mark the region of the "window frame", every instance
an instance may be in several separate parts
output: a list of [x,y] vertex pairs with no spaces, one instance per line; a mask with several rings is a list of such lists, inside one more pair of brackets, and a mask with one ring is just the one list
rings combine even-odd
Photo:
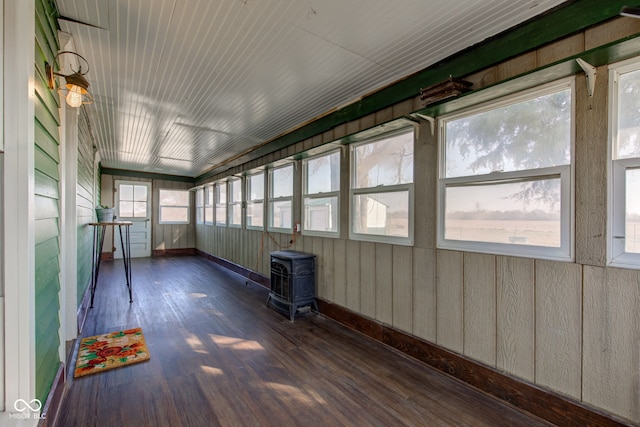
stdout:
[[[438,157],[439,161],[437,195],[437,248],[442,249],[513,256],[562,261],[574,261],[575,231],[575,139],[576,101],[575,75],[555,81],[541,84],[531,88],[484,102],[438,117]],[[561,91],[571,89],[570,163],[565,165],[504,172],[492,172],[484,174],[446,178],[445,148],[446,140],[445,130],[447,122],[487,112],[503,106],[515,104]],[[517,182],[560,178],[560,247],[464,240],[445,239],[445,203],[447,187],[482,185],[497,185]]]
[[[191,195],[189,190],[187,189],[160,188],[158,191],[158,224],[167,225],[173,224],[178,225],[187,225],[191,223]],[[162,201],[162,191],[173,192],[179,192],[187,194],[187,205],[163,205],[161,201]],[[186,208],[186,221],[163,221],[162,216],[163,207],[180,208]]]
[[[264,196],[268,194],[266,187],[267,180],[265,170],[261,170],[248,174],[245,178],[245,198],[246,202],[245,215],[245,225],[246,229],[255,230],[265,230],[265,210],[266,200]],[[248,218],[250,207],[260,203],[262,204],[261,214],[262,220],[262,226],[250,225]],[[251,178],[262,174],[262,193],[263,197],[260,199],[257,198],[253,199],[251,195]]]
[[609,169],[608,192],[608,211],[607,266],[640,270],[640,253],[626,252],[626,171],[640,169],[640,156],[617,158],[616,153],[618,133],[617,123],[619,98],[618,91],[618,85],[619,77],[623,74],[640,71],[640,57],[635,57],[609,65],[609,87],[608,93],[609,97],[608,126],[609,130],[608,141],[608,159]]
[[[219,227],[226,227],[228,224],[227,217],[228,213],[227,206],[228,208],[228,203],[227,180],[215,182],[214,195],[215,206],[214,211],[215,225]],[[224,189],[224,200],[220,200],[222,199],[221,194]],[[224,210],[223,214],[219,216],[219,210]]]
[[[213,184],[209,184],[204,187],[205,191],[204,212],[204,221],[205,225],[215,225],[215,192]],[[207,211],[209,211],[209,215],[207,215]]]
[[[227,180],[227,226],[234,228],[242,228],[244,216],[242,212],[244,197],[245,191],[244,193],[243,181],[241,177],[232,177]],[[240,200],[235,200],[233,197],[233,193],[232,189],[235,182],[239,183],[240,193]],[[233,212],[234,208],[240,208],[240,223],[233,222]]]
[[[417,130],[414,125],[404,125],[390,131],[383,131],[360,141],[350,144],[349,175],[349,239],[352,240],[392,244],[408,246],[413,246],[414,242],[414,225],[415,211],[414,207],[415,199],[414,195],[415,177],[415,150],[417,135]],[[388,185],[381,185],[370,187],[355,188],[356,182],[355,172],[357,169],[355,151],[357,147],[375,142],[408,132],[412,133],[414,147],[412,165],[413,163],[412,179],[411,183]],[[369,194],[391,193],[408,192],[408,237],[361,233],[354,231],[355,215],[354,201],[357,196]]]
[[[267,170],[267,230],[275,232],[289,233],[293,232],[294,222],[294,207],[295,185],[296,162],[288,162],[281,165],[276,166]],[[277,171],[291,166],[292,172],[291,195],[287,196],[274,197],[273,194],[274,187],[273,182],[273,174]],[[283,202],[289,200],[291,208],[291,227],[277,227],[273,226],[273,220],[274,220],[272,207],[274,203]]]
[[205,206],[204,202],[205,196],[205,191],[204,187],[198,187],[195,191],[195,207],[196,213],[195,218],[195,222],[198,226],[205,223]]
[[[302,159],[302,175],[301,198],[301,235],[337,238],[340,236],[340,217],[341,205],[340,201],[342,176],[341,166],[342,162],[342,149],[337,148]],[[336,154],[337,152],[339,158],[338,167],[338,190],[327,192],[308,193],[309,178],[308,173],[308,162],[323,157],[327,157]],[[336,231],[325,231],[306,229],[307,224],[306,201],[309,199],[326,199],[325,198],[336,197]]]

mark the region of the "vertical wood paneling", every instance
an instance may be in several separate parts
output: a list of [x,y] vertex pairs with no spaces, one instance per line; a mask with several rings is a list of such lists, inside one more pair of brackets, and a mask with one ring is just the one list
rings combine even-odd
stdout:
[[323,250],[323,239],[318,237],[312,237],[312,248],[311,253],[316,255],[317,286],[317,290],[318,296],[328,299],[330,298],[327,295],[326,289],[326,285],[324,277],[324,262],[325,262]]
[[417,336],[436,343],[437,329],[436,268],[436,251],[433,249],[414,248],[413,253],[414,260],[413,265],[413,333]]
[[529,381],[534,381],[535,306],[534,267],[534,260],[499,256],[497,260],[497,368],[511,374],[516,375]]
[[607,186],[602,184],[607,182],[607,154],[608,150],[607,111],[607,66],[598,67],[595,91],[593,96],[589,96],[586,81],[584,74],[578,77],[576,83],[576,109],[581,113],[576,115],[576,132],[575,155],[576,160],[575,203],[576,262],[604,267],[606,263],[606,248],[607,208]]
[[640,272],[620,269],[607,269],[584,266],[584,333],[583,398],[585,402],[620,415],[636,422],[640,422]]
[[373,318],[376,316],[376,272],[372,263],[376,258],[376,251],[375,244],[370,242],[362,242],[360,245],[360,258],[361,286],[360,299],[361,312],[366,316]]
[[496,362],[496,289],[495,256],[482,254],[466,253],[464,259],[464,354],[491,366],[495,366]]
[[318,238],[322,240],[322,256],[323,260],[322,264],[323,278],[323,296],[330,301],[335,301],[334,292],[335,283],[334,264],[334,239]]
[[401,246],[393,246],[393,326],[408,333],[413,333],[413,306],[412,302],[413,296],[413,251],[411,247]]
[[78,307],[91,280],[91,256],[93,248],[93,229],[86,224],[93,222],[94,216],[94,208],[99,200],[95,193],[94,180],[94,161],[93,142],[89,126],[89,120],[86,109],[82,108],[79,113],[78,124],[78,140],[76,198],[76,236],[77,245],[76,249],[77,269],[77,305]]
[[360,310],[360,292],[361,288],[360,275],[360,244],[358,241],[348,240],[346,243],[346,273],[347,277],[346,284],[346,307],[356,312]]
[[463,315],[464,311],[463,286],[463,252],[443,251],[437,252],[437,300],[438,304],[437,313],[437,343],[449,349],[462,353],[463,349],[464,339],[463,331],[464,327]]
[[334,290],[333,294],[334,302],[343,306],[347,306],[347,262],[346,241],[342,239],[334,239],[333,242],[334,257],[333,255],[334,275]]
[[547,261],[536,261],[535,276],[536,310],[535,373],[536,383],[575,398],[581,398],[581,387],[582,303],[581,266],[573,264]]
[[375,276],[376,312],[375,319],[389,325],[393,324],[393,274],[392,245],[377,243],[375,246]]

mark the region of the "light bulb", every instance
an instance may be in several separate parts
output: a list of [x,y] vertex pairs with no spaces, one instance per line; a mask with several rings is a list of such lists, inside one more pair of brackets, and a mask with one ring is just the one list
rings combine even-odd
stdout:
[[67,104],[72,107],[78,107],[82,105],[82,88],[76,85],[72,85],[67,94],[66,99]]

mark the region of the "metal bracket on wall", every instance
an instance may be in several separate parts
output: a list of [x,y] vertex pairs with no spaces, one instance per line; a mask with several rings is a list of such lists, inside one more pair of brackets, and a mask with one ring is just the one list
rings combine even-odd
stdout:
[[585,73],[587,81],[588,91],[590,97],[592,97],[594,93],[597,70],[595,67],[584,60],[580,58],[576,58],[577,63],[582,69]]
[[423,114],[417,113],[415,113],[414,116],[427,121],[430,123],[430,128],[431,134],[433,137],[435,130],[435,123],[436,119],[433,117],[427,116]]

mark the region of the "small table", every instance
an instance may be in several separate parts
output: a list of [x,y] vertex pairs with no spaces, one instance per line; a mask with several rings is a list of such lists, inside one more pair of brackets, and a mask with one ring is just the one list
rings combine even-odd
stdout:
[[[132,297],[131,264],[130,233],[130,227],[133,223],[130,221],[114,221],[110,222],[103,222],[89,223],[89,225],[94,227],[93,238],[92,276],[91,287],[91,299],[90,308],[93,308],[94,297],[97,284],[105,235],[107,226],[116,226],[118,227],[123,255],[124,268],[125,272],[126,284],[129,293],[130,303],[133,302]],[[123,226],[125,230],[123,237]]]

